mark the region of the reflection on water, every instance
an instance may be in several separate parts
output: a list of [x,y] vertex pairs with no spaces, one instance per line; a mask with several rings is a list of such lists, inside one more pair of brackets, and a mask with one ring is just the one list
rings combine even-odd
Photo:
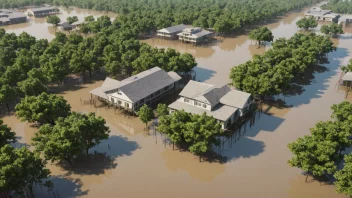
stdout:
[[[16,24],[5,26],[0,27],[3,28],[8,32],[13,32],[17,34],[19,34],[23,32],[24,31],[38,38],[39,39],[46,39],[50,40],[54,38],[55,33],[57,30],[50,24],[46,23],[46,18],[44,17],[40,18],[30,17],[27,23]],[[60,17],[60,18],[62,22],[65,21],[68,16],[77,16],[80,22],[84,22],[84,17],[91,15],[93,15],[96,17],[103,16],[101,15],[106,15],[112,18],[112,21],[116,16],[116,14],[109,12],[100,12],[91,10],[76,8],[69,8],[59,7],[61,13],[57,15]]]
[[[250,198],[254,197],[271,198],[300,198],[304,197],[315,198],[327,197],[331,198],[346,197],[335,193],[335,187],[331,185],[321,185],[316,181],[306,184],[300,169],[288,167],[287,161],[293,156],[288,150],[287,144],[308,133],[310,128],[317,122],[321,120],[329,120],[331,113],[330,106],[344,100],[344,92],[336,88],[340,73],[340,65],[346,64],[351,56],[352,46],[351,33],[332,40],[338,46],[337,51],[329,54],[329,63],[317,68],[313,68],[313,72],[302,84],[301,91],[286,97],[280,96],[292,108],[278,109],[268,106],[267,114],[263,114],[257,118],[255,126],[251,128],[247,127],[246,133],[238,139],[234,139],[232,145],[225,144],[224,155],[228,158],[228,162],[223,164],[203,162],[199,163],[198,158],[187,152],[174,151],[169,146],[162,143],[159,135],[157,139],[151,135],[147,136],[143,130],[144,126],[138,119],[125,116],[113,110],[102,107],[95,108],[82,102],[90,98],[89,91],[101,85],[102,81],[88,83],[74,89],[68,90],[61,94],[70,102],[73,111],[86,112],[95,112],[106,119],[111,129],[110,138],[91,150],[92,158],[85,159],[72,168],[51,164],[47,165],[52,172],[54,181],[61,197],[166,197],[170,198],[191,197],[211,198],[216,197],[231,197]],[[258,48],[244,35],[228,38],[220,38],[210,46],[193,46],[173,41],[166,41],[158,39],[150,39],[142,41],[157,47],[172,47],[181,52],[188,52],[194,55],[199,65],[196,69],[198,80],[216,84],[229,82],[229,70],[234,66],[250,60],[253,54],[261,54],[271,46]],[[275,38],[284,37],[291,37],[297,30],[295,23],[303,16],[303,11],[285,15],[280,21],[268,25],[272,30]],[[33,134],[37,129],[28,124],[19,122],[13,115],[4,118],[5,123],[12,127],[20,137],[19,143],[29,143]],[[49,32],[44,32],[31,33],[41,38]],[[38,197],[53,197],[38,190]],[[46,22],[40,25],[46,30]],[[75,8],[71,13],[78,12]],[[347,34],[352,29],[346,29]]]

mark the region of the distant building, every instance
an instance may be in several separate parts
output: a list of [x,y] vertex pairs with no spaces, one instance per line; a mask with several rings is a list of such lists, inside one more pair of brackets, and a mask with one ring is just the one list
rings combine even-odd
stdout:
[[178,38],[177,34],[181,32],[183,32],[181,31],[185,29],[189,26],[182,24],[174,26],[171,27],[165,28],[164,28],[160,30],[157,30],[157,36],[160,37],[168,39],[176,39]]
[[25,14],[21,12],[19,12],[12,10],[4,9],[0,9],[0,25],[5,25],[21,23],[27,22],[27,18]]
[[136,112],[141,106],[145,104],[149,105],[156,102],[166,95],[175,91],[176,85],[181,78],[177,73],[173,72],[166,72],[158,67],[153,68],[145,71],[120,81],[109,78],[106,78],[104,82],[101,87],[95,89],[90,92],[92,94],[99,98],[97,99],[108,101],[108,102],[117,106],[122,107],[128,110]]
[[231,89],[228,85],[218,86],[203,83],[194,81],[191,80],[180,93],[178,100],[173,103],[169,105],[170,113],[176,110],[183,110],[187,112],[197,114],[201,114],[205,112],[208,116],[212,116],[216,119],[221,123],[223,129],[229,128],[229,127],[249,110],[252,103],[252,98],[251,94],[236,90]]
[[188,42],[196,44],[202,43],[208,41],[214,34],[214,33],[203,29],[199,27],[195,27],[193,28],[187,28],[182,30],[182,32],[178,33],[179,40],[183,42]]
[[67,22],[64,22],[58,25],[60,29],[65,30],[72,30],[73,28],[71,24]]
[[317,7],[313,7],[313,8],[306,12],[305,15],[307,17],[313,17],[317,20],[333,22],[338,22],[338,19],[340,15],[332,13],[331,10],[322,10],[321,8]]
[[37,8],[32,8],[27,11],[27,13],[29,16],[33,16],[38,17],[50,15],[57,14],[59,13],[59,9],[55,7],[41,7]]

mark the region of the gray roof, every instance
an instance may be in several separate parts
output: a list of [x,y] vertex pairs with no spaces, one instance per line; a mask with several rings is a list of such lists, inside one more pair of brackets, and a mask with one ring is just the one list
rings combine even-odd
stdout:
[[109,99],[108,98],[105,92],[112,89],[121,82],[116,80],[115,80],[108,77],[107,77],[101,86],[102,87],[99,87],[89,92],[92,94],[100,97],[105,99]]
[[176,81],[180,80],[183,78],[180,76],[176,73],[177,72],[171,71],[167,73],[169,74],[168,75]]
[[179,101],[177,101],[169,105],[169,108],[177,110],[183,110],[190,113],[197,114],[201,114],[205,112],[207,115],[212,116],[218,120],[225,121],[227,121],[237,110],[237,108],[220,104],[218,105],[211,111],[191,105],[190,104]]
[[235,107],[241,109],[243,109],[251,95],[251,94],[244,92],[236,90],[232,90],[229,92],[220,99],[220,103],[230,106]]
[[24,13],[20,12],[12,12],[9,16],[10,19],[21,18],[27,17],[26,16]]
[[58,8],[54,7],[41,7],[37,8],[32,8],[29,10],[33,12],[46,11],[55,10]]
[[206,30],[204,30],[198,27],[194,27],[196,28],[188,28],[183,31],[183,32],[176,34],[180,36],[186,33],[186,34],[190,34],[191,32],[191,35],[186,37],[193,38],[199,38],[209,35],[213,34],[214,33]]
[[100,92],[106,93],[113,90],[118,89],[124,93],[132,102],[136,102],[163,88],[177,81],[177,76],[174,74],[170,75],[163,70],[158,67],[154,67],[154,68],[144,71],[138,74],[125,79],[122,81],[117,81],[107,77],[101,88]]
[[72,28],[72,25],[68,22],[64,22],[60,24],[62,25],[61,26],[64,28]]
[[345,81],[352,81],[352,72],[348,72],[343,76],[342,80]]
[[164,28],[160,30],[157,31],[161,32],[165,32],[172,33],[179,32],[188,27],[187,25],[181,24],[180,25],[172,26],[173,27]]

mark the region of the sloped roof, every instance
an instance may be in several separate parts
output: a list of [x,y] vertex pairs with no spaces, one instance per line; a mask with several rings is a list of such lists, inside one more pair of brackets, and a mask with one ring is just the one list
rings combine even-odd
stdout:
[[29,9],[33,12],[46,11],[52,10],[56,10],[58,8],[54,7],[40,7],[38,8],[33,8]]
[[208,116],[211,116],[217,119],[217,120],[226,121],[230,118],[230,116],[234,114],[237,110],[237,108],[221,104],[217,105],[212,111],[206,110],[208,109],[201,108],[179,101],[175,101],[175,102],[169,105],[168,107],[172,109],[179,110],[183,110],[190,113],[197,114],[201,114],[205,112]]
[[105,92],[112,89],[121,83],[118,81],[114,79],[107,77],[101,86],[102,87],[99,87],[90,91],[91,94],[98,96],[102,98],[108,99],[108,98]]
[[250,98],[251,94],[244,92],[236,90],[232,90],[230,91],[220,99],[220,103],[230,106],[242,109],[245,105],[249,98]]
[[160,30],[158,30],[158,32],[162,32],[173,33],[181,31],[189,26],[182,24],[179,25],[173,26],[172,27],[164,28]]
[[198,101],[206,102],[209,104],[207,101],[204,100],[207,98],[202,98],[204,93],[208,90],[210,90],[214,88],[214,85],[211,85],[195,81],[191,80],[190,80],[186,86],[184,88],[179,94],[181,96],[189,98],[193,98],[193,99],[197,98],[200,100]]
[[144,71],[138,74],[125,79],[122,81],[118,81],[110,78],[106,78],[106,79],[102,85],[99,90],[95,90],[94,93],[97,93],[98,91],[106,93],[113,90],[118,89],[124,93],[132,102],[136,102],[163,88],[179,80],[176,79],[182,78],[175,73],[173,73],[170,75],[163,70],[158,67],[154,67],[154,68]]
[[342,80],[345,81],[352,81],[352,72],[348,72],[343,76]]
[[168,71],[168,75],[176,81],[181,80],[181,76],[179,76],[176,72],[172,71],[170,71],[169,73]]

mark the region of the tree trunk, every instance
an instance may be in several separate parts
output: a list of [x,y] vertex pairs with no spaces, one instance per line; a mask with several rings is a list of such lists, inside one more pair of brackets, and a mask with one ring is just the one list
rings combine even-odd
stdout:
[[307,171],[306,176],[305,182],[307,183],[307,180],[309,175],[309,171]]
[[5,102],[8,112],[10,112],[10,107],[9,106],[7,101],[6,104]]
[[173,149],[174,151],[174,147],[175,143],[173,141]]
[[201,155],[199,155],[199,162],[201,162]]

